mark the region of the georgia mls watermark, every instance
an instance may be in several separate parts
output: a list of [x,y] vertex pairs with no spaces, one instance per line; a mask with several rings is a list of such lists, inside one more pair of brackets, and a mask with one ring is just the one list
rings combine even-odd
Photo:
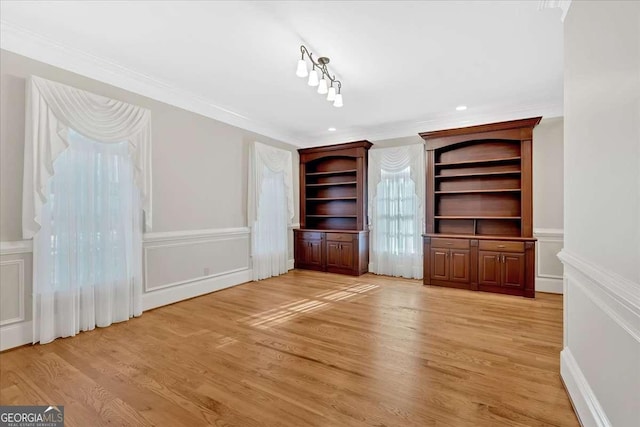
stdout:
[[59,405],[57,406],[0,406],[0,427],[64,427],[64,406]]

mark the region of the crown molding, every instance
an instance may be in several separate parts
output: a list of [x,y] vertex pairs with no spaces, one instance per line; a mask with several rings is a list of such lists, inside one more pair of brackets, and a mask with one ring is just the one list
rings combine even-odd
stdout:
[[34,32],[0,19],[0,48],[113,86],[168,104],[253,132],[296,146],[302,146],[297,137],[284,130],[275,128],[218,105],[207,99],[179,88],[154,77],[133,70],[111,61],[83,51],[66,46]]
[[536,116],[547,118],[563,116],[563,102],[553,103],[518,105],[484,108],[481,112],[474,114],[468,111],[463,114],[457,113],[436,114],[424,120],[403,121],[374,126],[348,128],[335,132],[330,135],[320,134],[301,135],[265,124],[218,105],[209,100],[148,75],[133,70],[111,61],[61,44],[39,34],[0,19],[0,48],[7,50],[62,69],[171,105],[262,135],[302,148],[308,148],[348,141],[369,140],[373,142],[388,139],[416,136],[421,132],[432,131],[456,127],[464,127]]
[[461,115],[460,113],[440,114],[426,120],[414,121],[396,122],[374,127],[354,129],[348,129],[334,132],[330,135],[318,135],[311,139],[315,143],[305,145],[309,147],[366,139],[374,143],[381,140],[413,136],[418,136],[419,133],[459,127],[468,127],[505,121],[517,120],[526,117],[542,116],[543,119],[559,117],[563,117],[563,105],[561,101],[556,103],[526,104],[512,106],[508,108],[500,107],[488,108],[477,114],[467,114]]

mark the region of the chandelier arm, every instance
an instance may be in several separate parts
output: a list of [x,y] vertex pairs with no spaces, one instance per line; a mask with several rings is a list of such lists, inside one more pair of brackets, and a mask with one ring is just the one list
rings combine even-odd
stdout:
[[314,60],[311,52],[303,45],[301,45],[300,50],[302,55],[302,59],[304,59],[304,54],[306,54],[314,66],[318,68],[321,71],[322,75],[326,75],[326,76],[332,83],[336,83],[340,91],[341,87],[341,82],[335,78],[335,75],[333,76],[330,75],[328,68],[326,64],[322,64]]

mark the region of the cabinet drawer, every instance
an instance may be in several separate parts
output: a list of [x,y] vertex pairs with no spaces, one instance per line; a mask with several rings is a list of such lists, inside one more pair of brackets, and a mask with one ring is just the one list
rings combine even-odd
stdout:
[[295,231],[297,238],[304,239],[317,239],[319,240],[323,237],[321,236],[325,233],[320,232],[304,231]]
[[351,242],[354,238],[354,234],[346,233],[326,233],[326,237],[327,241]]
[[470,247],[469,240],[463,239],[455,239],[435,238],[431,238],[431,246],[437,248],[448,248],[463,249],[467,249]]
[[480,240],[479,245],[479,249],[482,250],[502,252],[524,252],[524,242],[500,241],[484,240]]

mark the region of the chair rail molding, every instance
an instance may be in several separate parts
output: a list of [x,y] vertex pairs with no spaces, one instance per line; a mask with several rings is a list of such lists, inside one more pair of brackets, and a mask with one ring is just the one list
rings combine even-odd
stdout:
[[32,252],[32,240],[20,240],[16,241],[4,241],[0,242],[0,256],[17,254],[30,253]]
[[143,236],[143,244],[147,244],[159,242],[174,242],[180,240],[211,239],[218,239],[231,237],[248,236],[250,233],[250,228],[246,227],[238,227],[234,228],[205,229],[197,230],[187,230],[163,232],[155,232],[145,233]]
[[636,341],[640,342],[640,284],[632,281],[612,272],[591,263],[577,255],[563,249],[558,256],[565,266],[565,275],[571,286],[576,286],[613,320],[633,337]]

